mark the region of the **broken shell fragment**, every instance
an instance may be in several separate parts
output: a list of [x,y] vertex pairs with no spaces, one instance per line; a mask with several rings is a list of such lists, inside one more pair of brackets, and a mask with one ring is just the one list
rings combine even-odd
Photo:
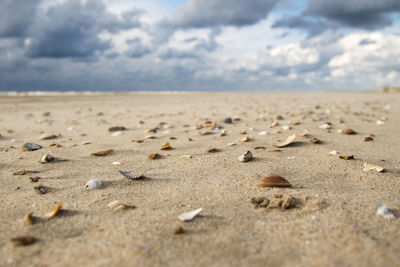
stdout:
[[224,119],[223,122],[227,124],[232,124],[233,122],[231,117],[228,117]]
[[48,163],[53,162],[55,161],[55,157],[49,154],[47,154],[43,156],[42,157],[39,162],[43,164],[44,164]]
[[266,176],[263,178],[262,178],[260,183],[256,185],[258,186],[256,187],[269,187],[288,188],[292,188],[292,186],[287,180],[280,176],[271,174],[271,175]]
[[218,149],[214,146],[209,147],[206,151],[206,152],[213,153],[218,152]]
[[273,146],[280,148],[285,147],[293,143],[296,139],[296,134],[295,134],[293,135],[292,135],[288,137],[287,138],[283,143],[279,144],[274,144]]
[[48,188],[47,188],[43,186],[35,186],[34,189],[38,194],[46,194],[48,192]]
[[20,236],[12,238],[11,239],[15,246],[27,246],[33,244],[35,242],[35,238],[31,236]]
[[270,124],[270,128],[271,128],[275,127],[280,124],[277,122],[279,121],[275,120]]
[[354,159],[354,155],[339,155],[339,158],[347,160]]
[[250,137],[248,136],[246,136],[240,140],[243,142],[247,142],[250,141]]
[[384,125],[385,123],[385,122],[381,120],[377,120],[376,123],[378,125]]
[[383,172],[384,170],[384,168],[380,166],[370,163],[365,162],[364,164],[364,168],[363,171],[367,172],[371,170],[374,170],[378,172]]
[[252,151],[247,150],[246,152],[238,157],[238,160],[242,162],[247,162],[251,160],[253,156],[251,152]]
[[306,129],[305,128],[302,134],[299,134],[299,136],[304,137],[308,135],[309,133],[310,132]]
[[283,130],[287,131],[291,129],[291,126],[289,125],[285,125],[281,127],[281,130]]
[[198,208],[200,209],[197,209],[193,211],[187,212],[180,215],[177,217],[182,221],[190,221],[194,219],[195,217],[199,215],[199,214],[202,210],[202,208]]
[[259,132],[259,135],[264,136],[262,135],[267,135],[270,133],[267,131],[263,131]]
[[226,145],[228,146],[233,146],[237,144],[235,142],[231,142]]
[[179,235],[184,233],[184,228],[182,226],[178,226],[174,231],[175,236],[176,235]]
[[326,156],[330,157],[334,155],[338,155],[339,153],[336,151],[332,151],[326,154],[328,155]]
[[53,141],[50,145],[49,143],[49,147],[50,147],[54,146],[58,148],[62,147],[62,145],[58,143],[54,142]]
[[103,150],[91,153],[91,155],[96,156],[105,156],[109,154],[114,150],[112,149],[106,149],[108,150]]
[[119,201],[117,200],[115,201],[114,201],[108,204],[107,207],[111,209],[112,211],[116,211],[124,209],[126,209],[126,206]]
[[369,136],[368,136],[364,138],[364,142],[367,142],[374,141],[373,137]]
[[53,218],[60,212],[62,204],[62,201],[60,201],[57,205],[55,209],[54,210],[50,212],[45,215],[46,218],[51,219]]
[[151,153],[153,154],[149,154],[147,157],[151,159],[159,159],[160,157],[161,156],[157,153]]
[[21,170],[14,172],[13,175],[25,175],[27,173],[25,169],[21,169]]
[[197,132],[200,133],[198,134],[202,136],[212,134],[212,131],[209,129],[205,129],[207,130]]
[[41,149],[42,147],[41,145],[33,143],[26,143],[21,147],[21,151],[33,151]]
[[129,179],[140,179],[144,178],[144,175],[143,174],[139,175],[134,175],[133,172],[121,171],[119,170],[118,172],[125,177]]
[[97,179],[93,179],[89,180],[86,184],[85,187],[90,190],[99,189],[102,187],[102,183],[101,180]]
[[386,220],[390,221],[396,219],[395,215],[389,210],[385,204],[381,204],[377,206],[376,210],[376,214],[377,216],[381,216]]
[[57,138],[58,136],[54,134],[45,133],[43,134],[39,137],[40,140],[44,140],[53,139]]
[[172,148],[172,147],[169,142],[167,142],[161,146],[161,150],[171,150]]
[[37,182],[42,178],[37,176],[35,177],[30,177],[32,176],[28,177],[29,181],[33,182]]
[[317,138],[315,137],[311,139],[310,142],[314,144],[318,144],[322,142]]
[[330,129],[331,128],[331,124],[329,123],[325,123],[321,125],[318,127],[321,129]]
[[124,131],[127,129],[123,126],[113,126],[115,127],[111,127],[107,130],[110,132],[115,132]]
[[342,130],[341,133],[342,134],[352,135],[356,134],[356,130],[355,132],[354,130],[349,128],[349,129]]
[[25,216],[25,220],[28,224],[32,225],[34,224],[33,213],[34,212],[28,212]]

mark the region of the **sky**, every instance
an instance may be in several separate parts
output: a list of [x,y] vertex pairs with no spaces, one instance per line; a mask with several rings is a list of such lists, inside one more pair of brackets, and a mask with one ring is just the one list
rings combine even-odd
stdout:
[[387,85],[400,85],[400,0],[394,0],[171,0],[0,0],[0,91],[214,91],[299,91],[344,90],[374,90]]

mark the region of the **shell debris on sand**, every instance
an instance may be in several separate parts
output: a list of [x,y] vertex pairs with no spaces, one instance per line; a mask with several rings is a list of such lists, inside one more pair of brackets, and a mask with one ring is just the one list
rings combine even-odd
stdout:
[[377,216],[381,216],[386,220],[391,221],[396,219],[395,215],[389,210],[385,204],[381,204],[377,206],[376,210],[376,214]]
[[292,188],[292,185],[284,178],[280,176],[272,174],[270,174],[261,179],[261,181],[258,185],[257,183],[257,187],[269,187],[288,188]]
[[143,174],[139,175],[134,175],[133,172],[127,171],[123,171],[119,170],[118,172],[125,177],[129,179],[140,179],[144,178],[144,175]]
[[195,217],[199,215],[199,214],[202,210],[202,208],[200,208],[189,212],[183,213],[177,217],[182,221],[190,221],[194,219]]
[[116,211],[124,209],[126,209],[126,206],[119,201],[117,200],[116,200],[112,202],[107,205],[107,207],[111,209],[112,211]]
[[109,154],[114,150],[112,149],[108,149],[99,151],[95,152],[92,152],[91,155],[96,156],[105,156]]
[[238,160],[241,162],[247,162],[251,160],[253,156],[250,150],[247,150],[246,152],[238,157]]
[[56,158],[53,156],[49,154],[45,154],[47,155],[43,155],[39,161],[42,164],[44,164],[56,161]]
[[126,130],[127,129],[123,126],[113,126],[115,127],[111,127],[107,130],[110,132],[121,132]]
[[285,147],[293,143],[294,142],[295,142],[297,136],[296,135],[295,133],[294,135],[292,135],[286,138],[286,139],[283,143],[277,144],[273,144],[274,147],[276,147],[280,148]]
[[206,152],[210,153],[214,153],[220,151],[214,146],[209,147],[206,151]]
[[58,137],[57,135],[48,133],[46,133],[42,134],[39,138],[41,140],[43,140],[54,139]]
[[62,205],[63,202],[61,200],[57,205],[54,210],[51,211],[45,215],[46,218],[51,219],[55,217],[60,212]]
[[242,138],[241,141],[242,142],[246,142],[250,141],[250,137],[248,136],[246,136]]
[[384,170],[384,168],[380,166],[370,163],[364,162],[364,167],[363,171],[366,172],[371,171],[369,170],[374,170],[378,172],[383,172]]
[[11,238],[11,240],[15,246],[27,246],[33,244],[35,242],[35,238],[31,236],[19,236],[17,237]]
[[90,180],[86,183],[85,188],[89,189],[90,190],[100,189],[102,188],[102,184],[101,180],[100,180],[96,178]]
[[21,170],[13,172],[13,175],[25,175],[27,173],[26,169],[21,169]]
[[342,159],[349,160],[354,159],[354,155],[339,155],[339,158]]
[[154,159],[159,159],[161,157],[160,154],[156,153],[153,153],[146,156],[150,159],[156,160]]
[[348,128],[349,129],[345,129],[340,132],[341,134],[352,135],[356,134],[357,132],[352,129]]
[[328,151],[327,156],[330,157],[334,155],[338,155],[339,153],[338,152],[334,150],[334,151],[329,152]]
[[172,148],[172,147],[169,142],[167,142],[161,146],[161,150],[171,150]]
[[42,147],[41,145],[33,143],[26,143],[21,147],[21,151],[33,151],[41,149]]
[[33,213],[34,212],[29,212],[28,213],[27,212],[25,216],[25,220],[28,224],[32,225],[34,224]]

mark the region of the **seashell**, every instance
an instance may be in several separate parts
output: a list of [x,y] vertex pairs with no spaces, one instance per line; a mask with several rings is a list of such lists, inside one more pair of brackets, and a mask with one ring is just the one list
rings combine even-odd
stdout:
[[112,135],[113,137],[122,135],[124,133],[121,131],[115,131],[117,132],[113,132]]
[[169,142],[167,142],[161,146],[161,150],[171,150],[172,148],[172,147]]
[[111,209],[112,211],[116,211],[124,209],[126,209],[126,206],[119,201],[117,200],[115,201],[114,201],[108,204],[107,207]]
[[49,144],[49,148],[50,147],[54,146],[58,148],[62,147],[62,145],[58,143],[52,142],[53,143]]
[[233,122],[231,117],[228,117],[224,119],[223,122],[227,124],[232,124]]
[[42,186],[35,186],[34,189],[38,194],[45,194],[49,191],[48,190],[46,187]]
[[271,187],[288,188],[292,188],[292,186],[287,180],[280,176],[271,174],[271,175],[266,176],[260,180],[262,181],[256,186],[259,187]]
[[332,151],[328,153],[327,154],[328,157],[335,155],[337,155],[340,154],[336,151]]
[[195,217],[199,215],[199,214],[202,210],[202,208],[198,208],[200,209],[197,209],[193,211],[187,212],[180,215],[177,217],[182,221],[190,221],[194,219]]
[[250,137],[248,136],[246,136],[241,139],[242,142],[246,142],[250,141]]
[[244,134],[243,135],[248,133],[246,132],[248,131],[241,131],[240,134]]
[[395,215],[390,211],[389,210],[385,204],[381,204],[377,206],[376,211],[376,215],[378,216],[382,216],[384,219],[389,221],[394,220],[396,219]]
[[32,182],[37,182],[42,178],[40,177],[31,177],[31,175],[28,179]]
[[366,171],[374,170],[378,172],[383,172],[384,170],[384,168],[380,166],[370,163],[364,162],[364,167],[363,171],[368,172]]
[[21,170],[14,172],[13,175],[25,175],[27,173],[26,170],[27,169],[21,169]]
[[266,149],[266,147],[264,146],[258,146],[253,148],[256,150],[262,149]]
[[236,145],[236,142],[231,142],[226,145],[228,146],[232,146]]
[[39,162],[43,164],[50,163],[50,162],[54,162],[55,161],[55,157],[49,154],[45,154],[47,155],[42,156]]
[[317,138],[315,137],[311,139],[310,142],[314,144],[318,144],[322,142]]
[[385,123],[385,122],[381,120],[377,120],[376,123],[378,125],[384,125]]
[[211,127],[211,128],[216,126],[216,123],[214,122],[208,121],[204,123],[204,127],[207,128],[207,127]]
[[144,139],[140,139],[138,140],[133,140],[133,142],[139,143],[143,143],[146,141]]
[[270,152],[281,152],[281,150],[279,149],[274,149],[272,150],[268,151]]
[[28,224],[32,225],[34,224],[33,213],[34,212],[28,212],[25,216],[25,220]]
[[140,179],[144,178],[144,175],[143,174],[139,175],[135,175],[131,172],[121,171],[119,170],[118,172],[125,177],[129,179]]
[[327,123],[327,122],[319,126],[320,129],[330,129],[331,127],[331,123]]
[[295,159],[297,157],[293,156],[288,156],[287,159]]
[[285,125],[281,127],[281,130],[285,130],[286,131],[291,129],[291,126],[287,125]]
[[184,228],[182,226],[178,226],[174,231],[175,236],[176,235],[183,234],[184,232]]
[[253,156],[251,152],[252,151],[247,150],[246,152],[238,157],[238,160],[242,162],[247,162],[251,160]]
[[298,120],[296,120],[290,123],[294,126],[300,124],[300,121]]
[[368,136],[364,138],[364,142],[367,142],[374,141],[373,137],[369,136]]
[[237,117],[237,114],[233,120],[234,121],[241,121],[241,118]]
[[58,136],[54,134],[45,133],[43,134],[39,137],[40,140],[44,140],[53,139],[57,138]]
[[259,135],[264,136],[262,135],[267,135],[270,133],[267,131],[263,131],[259,132]]
[[304,137],[308,135],[309,133],[310,132],[306,129],[305,128],[302,134],[299,134],[299,136]]
[[107,130],[110,132],[121,132],[126,130],[127,129],[123,126],[113,126],[115,127],[111,127]]
[[112,165],[118,165],[122,164],[118,161],[114,161],[113,163],[112,161]]
[[227,135],[227,131],[224,129],[222,129],[219,136],[222,137]]
[[354,155],[339,155],[339,158],[347,160],[354,159]]
[[57,205],[55,209],[54,210],[50,212],[45,215],[46,218],[51,219],[53,218],[60,212],[62,204],[62,201],[60,201]]
[[157,153],[152,153],[154,154],[149,154],[147,157],[151,159],[159,159],[160,157],[161,156]]
[[184,155],[180,156],[183,158],[187,158],[191,159],[193,157],[190,155]]
[[212,134],[212,131],[209,129],[204,130],[206,131],[201,131],[201,130],[197,133],[200,133],[198,134],[202,136]]
[[355,132],[354,130],[349,128],[349,129],[342,130],[341,133],[342,134],[352,135],[356,134],[356,130]]
[[145,136],[145,139],[156,139],[157,137],[153,135],[149,135]]
[[280,124],[276,121],[278,120],[274,120],[270,125],[270,128],[273,128],[277,126],[278,125]]
[[293,143],[296,139],[296,134],[295,134],[293,135],[292,135],[288,137],[287,138],[283,143],[279,144],[274,144],[273,146],[280,148],[285,147]]
[[155,133],[160,129],[157,127],[153,127],[155,128],[147,129],[143,132],[145,133]]
[[21,151],[33,151],[41,149],[42,147],[41,145],[33,143],[26,143],[21,147]]
[[11,239],[15,246],[27,246],[33,244],[35,242],[35,238],[31,236],[20,236],[12,238]]
[[81,144],[83,145],[88,145],[92,143],[90,141],[86,141]]
[[71,126],[67,128],[67,131],[72,131],[76,128],[72,126]]
[[109,154],[114,150],[112,149],[106,149],[108,150],[103,150],[91,153],[91,155],[96,156],[105,156]]
[[102,183],[101,180],[97,179],[93,179],[89,180],[86,184],[85,187],[90,190],[99,189],[102,187]]
[[210,153],[218,152],[218,149],[214,146],[210,146],[212,147],[209,147],[206,151]]

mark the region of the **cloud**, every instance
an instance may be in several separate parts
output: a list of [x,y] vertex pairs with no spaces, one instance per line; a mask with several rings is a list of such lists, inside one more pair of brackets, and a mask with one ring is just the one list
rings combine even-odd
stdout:
[[60,4],[51,7],[33,21],[26,33],[26,37],[30,38],[27,48],[26,56],[34,58],[85,58],[92,57],[113,47],[111,40],[102,40],[99,35],[105,31],[113,33],[141,26],[139,19],[142,12],[138,10],[132,10],[121,15],[121,18],[107,11],[105,4],[102,1],[90,0],[83,2],[79,0],[69,0]]
[[40,5],[41,0],[0,0],[0,38],[9,37],[21,37],[25,36],[28,28],[31,24],[35,18],[35,16],[39,3]]
[[309,37],[313,37],[321,34],[329,29],[333,30],[339,27],[334,23],[330,23],[324,20],[319,19],[315,19],[303,16],[293,17],[283,18],[276,20],[272,26],[272,28],[286,28],[303,30],[307,32]]
[[148,46],[144,44],[143,43],[140,38],[132,38],[134,39],[129,39],[125,42],[128,46],[129,47],[125,53],[126,53],[126,55],[132,58],[139,58],[152,52],[152,49]]

